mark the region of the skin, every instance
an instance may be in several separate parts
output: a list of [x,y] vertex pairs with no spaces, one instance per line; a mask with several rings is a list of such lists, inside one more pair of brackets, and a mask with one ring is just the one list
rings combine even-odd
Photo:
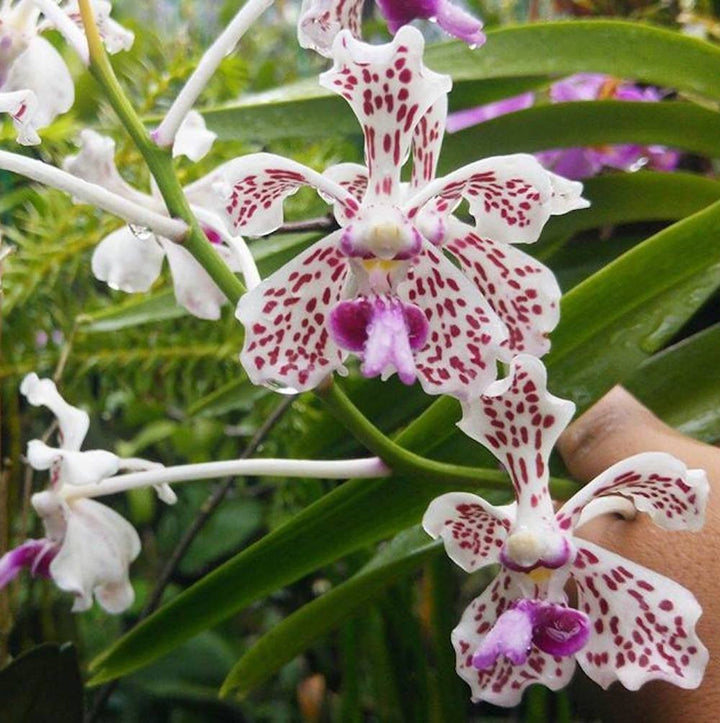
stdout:
[[568,428],[557,446],[571,474],[585,483],[619,460],[641,452],[660,451],[671,453],[693,468],[704,468],[707,472],[711,487],[705,526],[698,532],[667,532],[653,525],[645,514],[632,521],[626,521],[611,515],[604,516],[583,527],[580,535],[602,546],[667,576],[691,589],[705,610],[698,624],[699,635],[710,652],[710,659],[702,685],[695,691],[684,690],[660,681],[649,683],[637,692],[629,692],[616,683],[605,695],[599,687],[584,681],[578,683],[583,689],[578,697],[586,708],[579,712],[584,716],[619,723],[626,721],[645,721],[675,723],[680,720],[700,723],[717,721],[720,710],[720,594],[718,587],[720,567],[720,450],[687,437],[667,426],[621,387],[616,387]]

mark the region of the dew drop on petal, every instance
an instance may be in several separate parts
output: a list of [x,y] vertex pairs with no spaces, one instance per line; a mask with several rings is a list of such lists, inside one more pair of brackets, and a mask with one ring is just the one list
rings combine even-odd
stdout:
[[145,226],[132,224],[128,224],[128,226],[133,235],[139,240],[144,241],[148,240],[152,237],[152,233],[150,229]]
[[268,380],[262,385],[267,388],[278,393],[286,395],[295,395],[300,393],[300,391],[283,383],[276,380]]

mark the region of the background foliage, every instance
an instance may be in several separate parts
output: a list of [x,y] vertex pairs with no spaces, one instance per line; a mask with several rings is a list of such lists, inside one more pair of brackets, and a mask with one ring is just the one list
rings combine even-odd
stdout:
[[[75,652],[37,644],[74,642],[83,676],[93,659],[94,684],[125,674],[100,719],[114,721],[485,720],[516,715],[525,720],[571,719],[573,697],[531,690],[519,712],[470,706],[464,685],[455,678],[449,635],[467,601],[487,583],[487,574],[460,575],[416,525],[428,500],[448,488],[411,478],[384,481],[240,480],[184,556],[164,595],[169,604],[137,628],[133,628],[167,559],[211,491],[204,483],[178,486],[179,505],[165,509],[145,490],[112,501],[140,529],[144,552],[133,568],[137,605],[119,619],[96,610],[74,617],[66,598],[44,583],[24,579],[0,594],[0,658],[15,661],[0,674],[0,690],[39,661],[72,669]],[[720,120],[720,51],[715,44],[718,9],[709,3],[692,8],[642,2],[564,2],[472,3],[493,31],[486,48],[472,53],[456,43],[435,46],[427,53],[428,66],[455,76],[451,107],[464,108],[533,88],[542,96],[552,79],[580,71],[604,72],[668,88],[673,95],[658,105],[602,102],[552,106],[546,103],[447,137],[441,163],[446,170],[474,156],[565,146],[619,142],[663,143],[686,150],[680,173],[607,174],[586,183],[592,210],[552,220],[532,252],[554,269],[567,296],[549,360],[551,390],[585,407],[621,381],[668,422],[705,441],[720,438],[720,385],[712,371],[720,343],[720,185],[715,176]],[[130,297],[108,290],[88,273],[91,250],[119,222],[10,175],[1,175],[0,231],[13,253],[3,262],[0,367],[2,439],[0,486],[0,551],[38,530],[28,507],[30,491],[43,485],[22,462],[24,444],[46,431],[47,416],[22,406],[16,388],[27,371],[56,376],[67,399],[88,409],[93,421],[87,445],[176,464],[237,457],[282,399],[247,382],[236,359],[243,333],[228,307],[218,324],[194,319],[175,306],[167,276],[148,294]],[[221,136],[209,161],[178,165],[187,182],[240,153],[268,148],[318,168],[342,160],[361,160],[362,143],[348,110],[309,80],[324,64],[295,43],[296,3],[279,3],[224,64],[201,100],[208,122]],[[137,32],[134,49],[114,60],[122,82],[149,124],[162,113],[236,3],[137,3],[115,2],[119,16]],[[367,415],[404,446],[437,459],[493,467],[486,453],[455,430],[456,404],[447,398],[433,403],[418,390],[352,377],[346,389]],[[365,453],[312,396],[296,398],[258,450],[263,456],[336,457]],[[127,179],[146,189],[149,179],[88,74],[75,67],[79,80],[75,109],[46,132],[43,147],[26,151],[57,162],[73,150],[78,131],[88,124],[110,133],[118,140],[119,166]],[[278,234],[252,245],[265,275],[317,237],[310,234]],[[327,211],[311,194],[298,193],[288,204],[288,220],[312,218]],[[633,23],[574,21],[575,25],[537,24],[536,20],[595,15],[626,17]],[[679,32],[691,19],[706,27],[707,41],[690,39]],[[80,690],[71,676],[61,696],[71,702]],[[368,18],[368,37],[383,39],[382,24]],[[269,99],[261,93],[280,86],[292,88]],[[5,123],[0,138],[10,146],[13,129]]]

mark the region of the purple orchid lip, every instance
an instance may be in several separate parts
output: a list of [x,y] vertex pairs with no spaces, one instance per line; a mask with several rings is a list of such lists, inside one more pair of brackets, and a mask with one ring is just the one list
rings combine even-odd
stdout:
[[473,655],[472,666],[479,670],[484,670],[493,666],[498,658],[502,656],[509,660],[515,665],[525,664],[533,645],[543,652],[558,657],[574,655],[584,647],[589,639],[591,628],[588,616],[581,612],[561,604],[531,599],[521,599],[513,602],[507,610],[499,616],[495,623]]
[[412,352],[419,350],[425,345],[429,331],[429,325],[424,313],[417,307],[390,297],[376,297],[371,300],[363,297],[358,299],[341,302],[329,314],[330,334],[340,347],[359,354],[363,361],[361,371],[367,377],[374,377],[394,368],[403,383],[412,384],[417,376]]

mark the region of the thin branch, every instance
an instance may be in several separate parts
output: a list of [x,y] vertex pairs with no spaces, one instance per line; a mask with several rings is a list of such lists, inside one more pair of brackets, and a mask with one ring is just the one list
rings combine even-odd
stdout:
[[45,163],[22,155],[0,150],[0,168],[19,174],[68,193],[84,202],[88,203],[111,213],[134,225],[145,227],[162,236],[181,244],[187,235],[189,228],[185,222],[162,215],[130,201],[97,185],[81,179],[67,172]]
[[230,53],[253,22],[272,4],[273,0],[249,0],[237,14],[227,27],[204,54],[195,70],[171,106],[165,118],[151,136],[160,147],[168,147],[172,145],[179,128],[188,113],[224,58]]

